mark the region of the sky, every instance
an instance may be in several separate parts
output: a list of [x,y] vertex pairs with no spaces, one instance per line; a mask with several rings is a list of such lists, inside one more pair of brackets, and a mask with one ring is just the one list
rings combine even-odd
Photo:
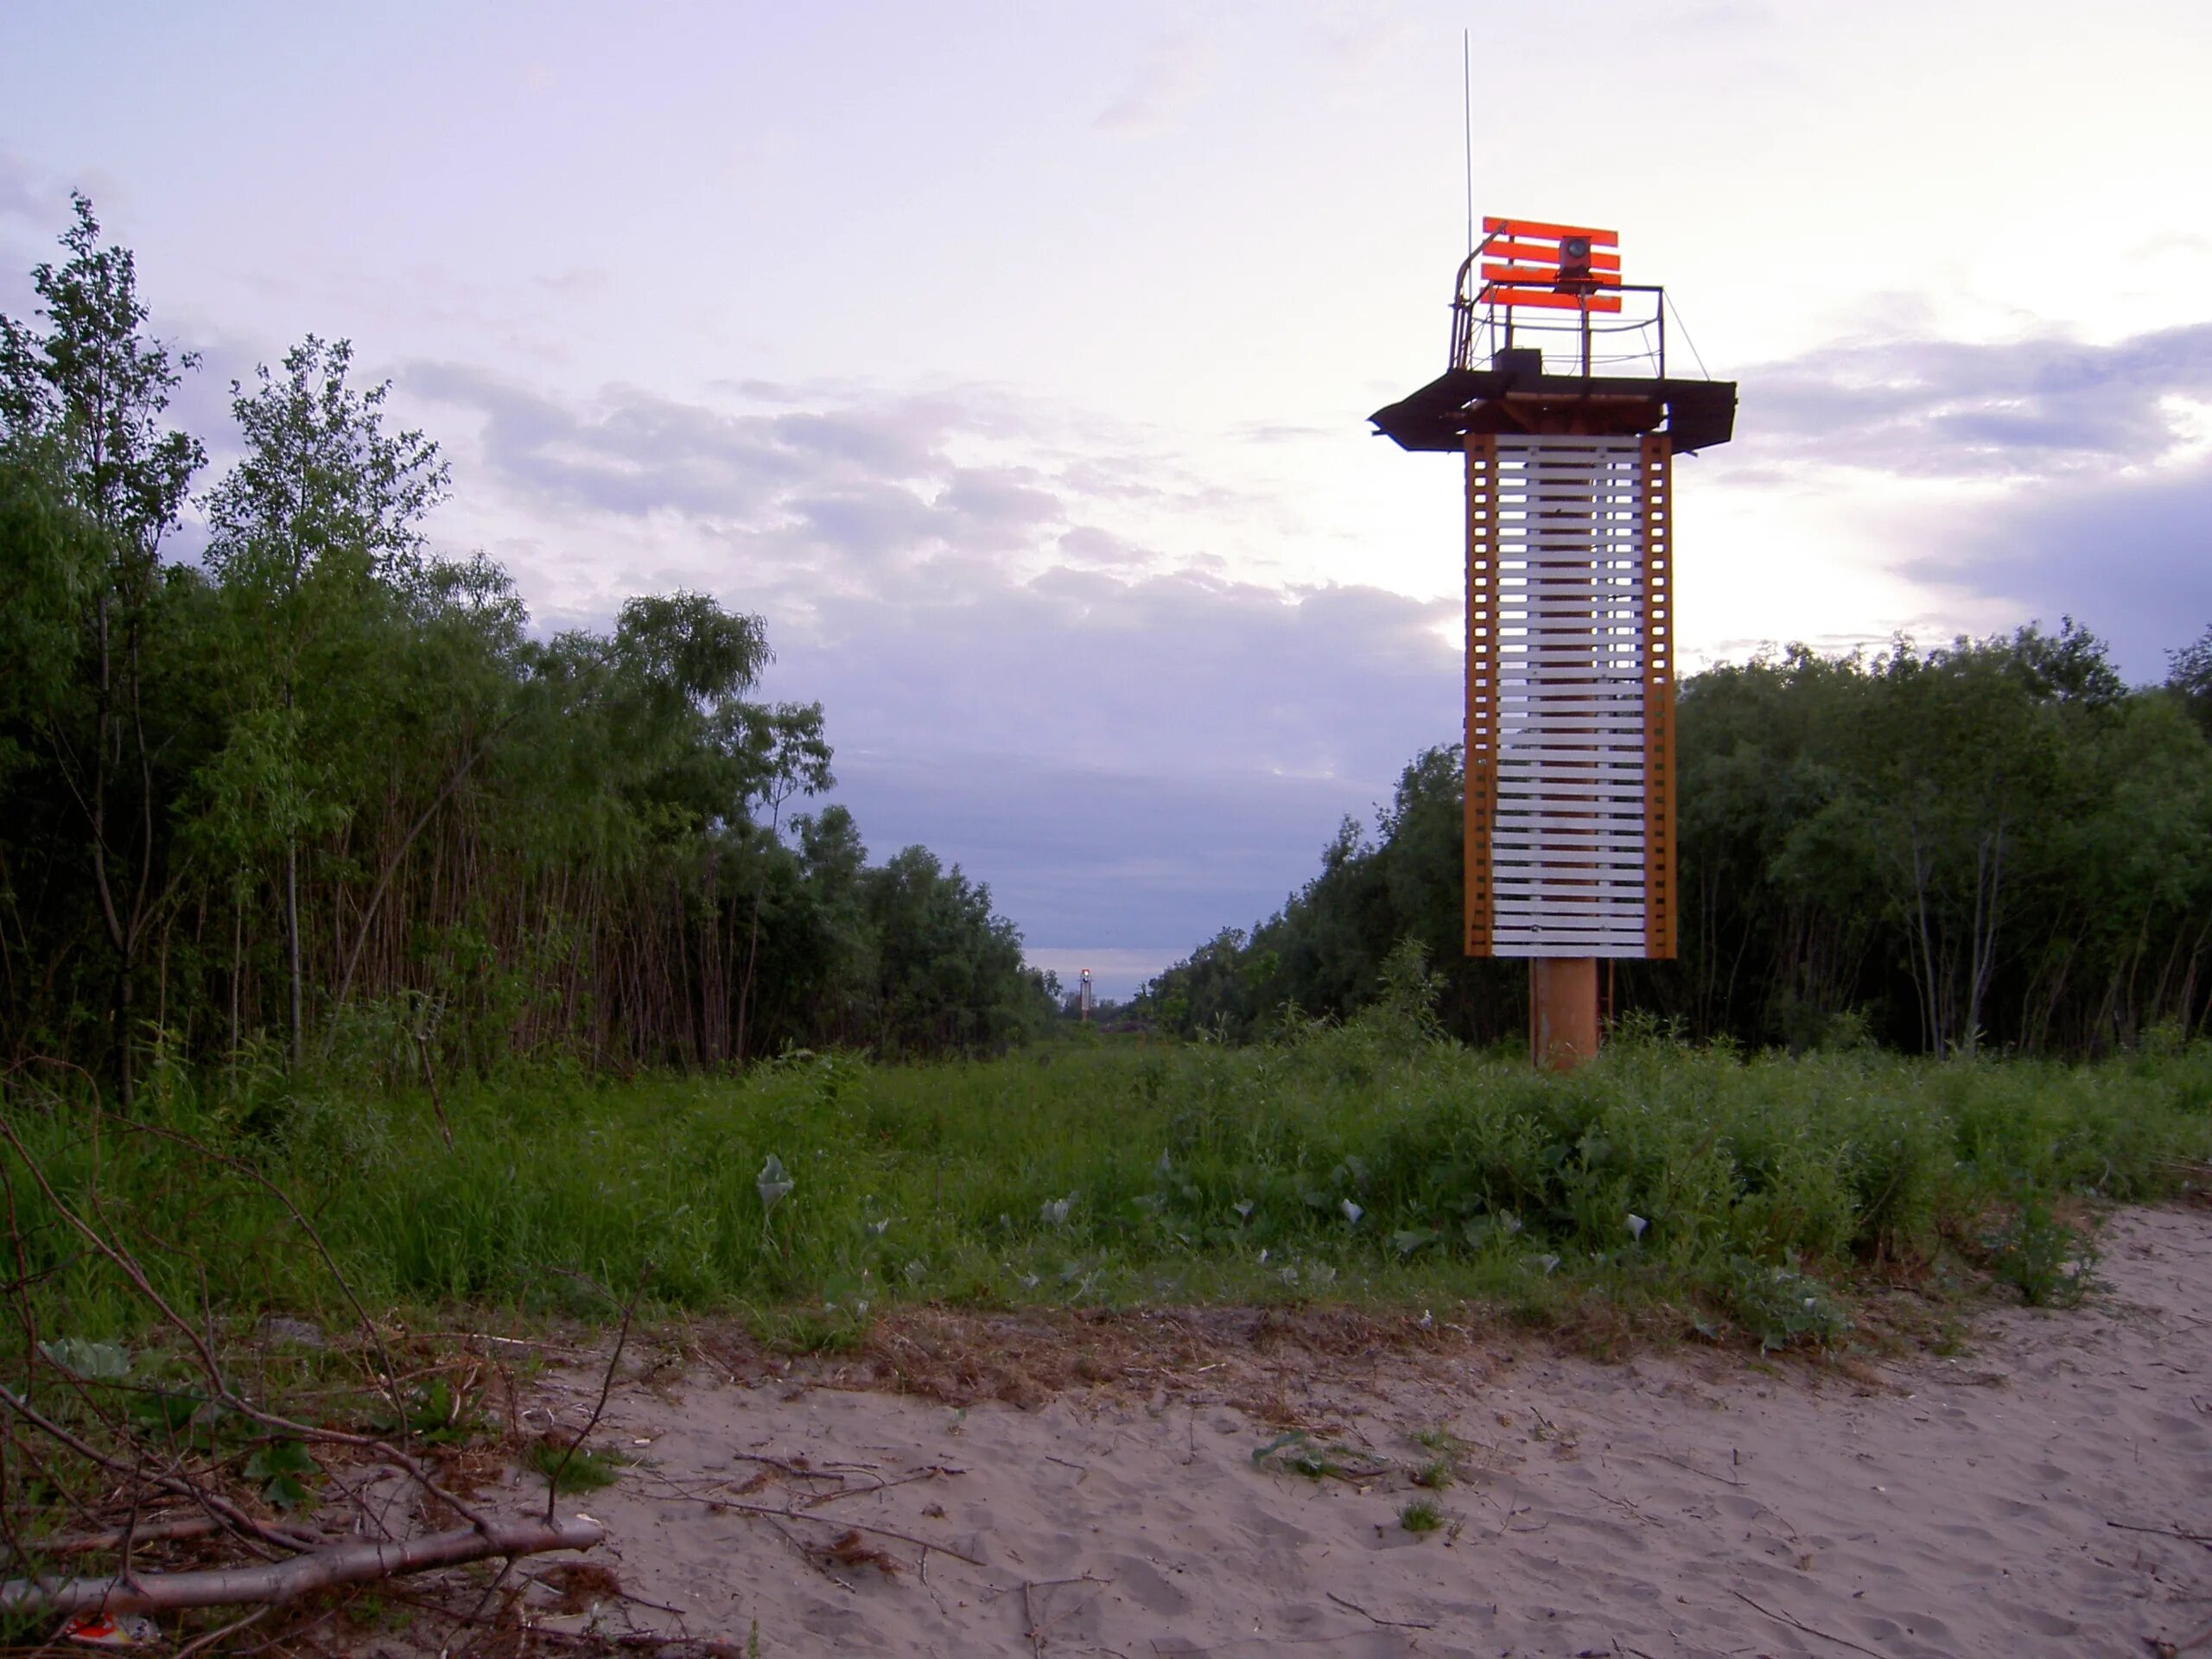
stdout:
[[1307,880],[1344,817],[1368,818],[1414,754],[1459,736],[1460,477],[1449,457],[1401,453],[1364,418],[1445,367],[1452,278],[1467,243],[1469,79],[1475,211],[1616,228],[1629,280],[1664,283],[1697,361],[1740,388],[1736,442],[1677,464],[1678,618],[1689,669],[1798,640],[1827,651],[2077,619],[2141,682],[2212,623],[2212,6],[2198,3],[1029,3],[168,5],[0,0],[0,310],[22,317],[78,188],[137,258],[155,332],[204,357],[175,411],[226,461],[228,384],[309,333],[342,338],[453,463],[433,542],[503,562],[543,629],[606,626],[625,595],[690,588],[764,616],[778,657],[766,695],[823,702],[842,799],[878,856],[920,842],[986,884],[1038,963],[1120,996],[1225,926],[1250,927]]

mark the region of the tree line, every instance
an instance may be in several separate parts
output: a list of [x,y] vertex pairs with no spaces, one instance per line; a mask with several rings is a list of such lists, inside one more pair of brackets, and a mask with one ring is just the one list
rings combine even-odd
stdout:
[[[0,319],[0,1014],[8,1062],[41,1054],[103,1073],[128,1100],[149,1065],[213,1062],[289,1071],[369,1045],[423,1067],[563,1053],[595,1065],[706,1065],[834,1043],[900,1054],[995,1049],[1052,1013],[1052,997],[984,888],[918,846],[874,864],[845,809],[794,810],[833,782],[821,707],[755,697],[771,653],[762,620],[692,593],[632,598],[609,629],[534,637],[508,574],[487,559],[439,556],[423,531],[449,479],[435,443],[386,418],[387,385],[359,385],[348,343],[311,337],[232,392],[238,461],[207,484],[206,447],[165,412],[195,360],[151,335],[130,252],[109,244],[81,196],[61,259],[35,269],[35,317]],[[172,550],[192,506],[207,533],[197,560]]]
[[[1610,979],[1613,1011],[1675,1022],[1695,1038],[1797,1047],[1866,1040],[1942,1055],[1987,1047],[2080,1054],[2133,1044],[2156,1026],[2193,1034],[2212,1008],[2212,631],[2173,657],[2164,684],[2130,689],[2101,639],[2069,621],[1924,650],[1901,638],[1882,651],[1823,656],[1801,646],[1688,677],[1678,702],[1679,958],[1670,963],[1619,963]],[[1412,939],[1427,952],[1448,1028],[1474,1042],[1518,1039],[1529,1018],[1524,963],[1466,960],[1460,950],[1462,753],[1454,747],[1429,749],[1408,765],[1371,829],[1347,819],[1310,882],[1255,929],[1224,931],[1147,988],[1146,1013],[1173,1029],[1249,1038],[1285,1013],[1344,1016],[1376,996],[1393,945]]]

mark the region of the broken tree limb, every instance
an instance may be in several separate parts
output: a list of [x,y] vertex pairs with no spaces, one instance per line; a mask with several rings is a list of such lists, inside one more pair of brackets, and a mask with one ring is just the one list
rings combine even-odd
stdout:
[[551,1522],[489,1520],[474,1526],[400,1541],[364,1541],[309,1552],[281,1562],[248,1567],[136,1575],[127,1581],[113,1578],[15,1580],[0,1584],[0,1611],[31,1610],[62,1614],[98,1610],[113,1614],[168,1611],[238,1604],[279,1605],[315,1590],[370,1581],[495,1556],[512,1557],[563,1549],[589,1549],[605,1540],[602,1524],[580,1516]]

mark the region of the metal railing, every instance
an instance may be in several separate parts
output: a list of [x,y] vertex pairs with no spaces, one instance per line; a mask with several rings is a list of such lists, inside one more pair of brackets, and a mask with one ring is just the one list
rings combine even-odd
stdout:
[[1541,309],[1496,302],[1477,274],[1480,247],[1462,264],[1455,285],[1450,368],[1480,371],[1493,366],[1502,351],[1538,351],[1543,374],[1594,378],[1666,378],[1666,309],[1663,289],[1657,285],[1608,283],[1588,289],[1589,297],[1618,298],[1619,311]]

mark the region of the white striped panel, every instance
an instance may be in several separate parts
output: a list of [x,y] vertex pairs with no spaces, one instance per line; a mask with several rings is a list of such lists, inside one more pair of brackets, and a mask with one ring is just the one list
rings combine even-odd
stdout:
[[1506,956],[1642,956],[1645,948],[1644,604],[1640,442],[1636,439],[1500,438],[1497,442],[1495,674],[1497,810],[1491,834],[1492,950]]

